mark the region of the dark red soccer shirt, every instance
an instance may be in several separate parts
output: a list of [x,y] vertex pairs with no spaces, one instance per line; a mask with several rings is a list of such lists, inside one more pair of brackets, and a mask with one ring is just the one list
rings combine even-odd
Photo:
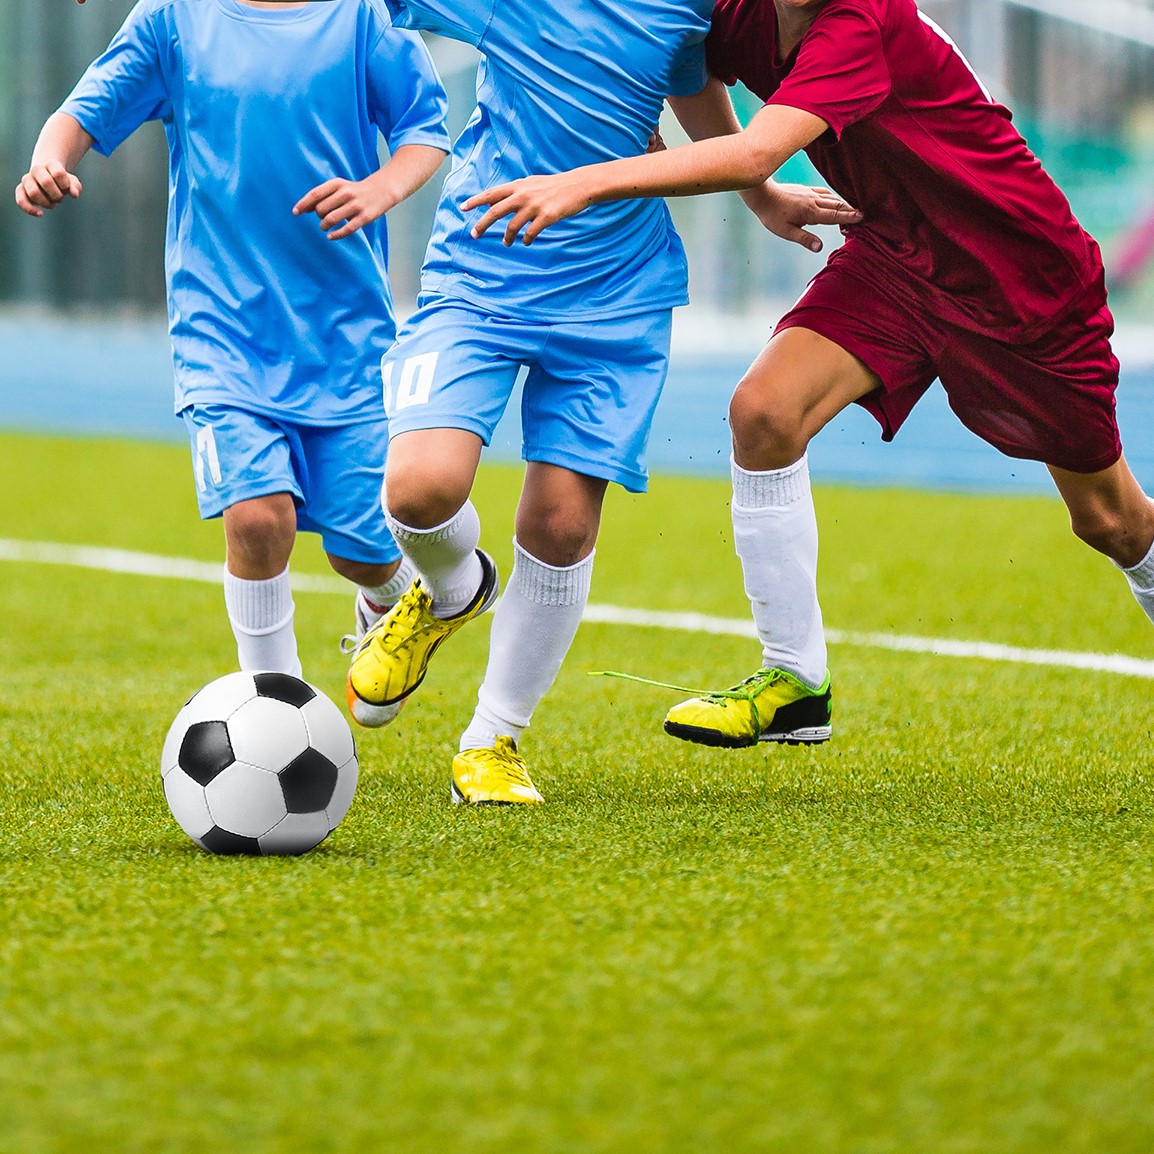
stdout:
[[805,151],[829,185],[864,214],[863,223],[847,228],[846,254],[866,258],[885,283],[898,285],[947,321],[1013,344],[1037,336],[1102,273],[1098,247],[1076,221],[1066,200],[1011,123],[1010,111],[992,100],[951,40],[908,0],[829,0],[789,60],[779,61],[777,20],[773,0],[718,0],[707,45],[710,71],[729,85],[739,80],[763,101],[808,111],[831,127]]

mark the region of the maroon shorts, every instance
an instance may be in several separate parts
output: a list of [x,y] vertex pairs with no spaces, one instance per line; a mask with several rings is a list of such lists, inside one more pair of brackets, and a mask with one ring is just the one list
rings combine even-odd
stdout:
[[856,254],[843,253],[816,276],[797,304],[780,321],[776,330],[798,326],[818,333],[856,357],[879,378],[882,385],[859,402],[880,422],[883,439],[889,441],[935,379],[940,379],[952,409],[968,429],[1011,457],[1033,459],[1073,472],[1095,472],[1113,465],[1121,455],[1114,396],[1120,368],[1108,342],[1114,328],[1102,282],[1093,285],[1040,338],[1018,344],[1003,343],[938,317],[904,285],[874,263],[862,268]]

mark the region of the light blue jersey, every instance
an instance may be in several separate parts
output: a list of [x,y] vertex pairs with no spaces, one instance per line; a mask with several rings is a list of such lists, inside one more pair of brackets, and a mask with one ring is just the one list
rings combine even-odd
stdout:
[[453,167],[442,196],[423,271],[423,288],[513,317],[541,321],[596,319],[659,311],[687,302],[687,269],[684,251],[662,200],[646,199],[600,204],[549,228],[531,247],[502,245],[503,228],[492,229],[478,241],[469,236],[470,225],[484,210],[465,216],[459,206],[471,195],[506,181],[644,153],[667,95],[691,95],[703,89],[706,79],[703,46],[715,0],[560,0],[551,4],[522,0],[385,0],[398,25],[429,30],[475,45],[484,55],[478,78],[476,110],[454,148]]
[[162,120],[170,148],[170,194],[166,254],[169,317],[175,364],[177,412],[192,404],[224,404],[311,426],[380,419],[379,359],[396,334],[387,278],[387,238],[383,219],[338,242],[329,242],[314,215],[293,217],[292,207],[306,192],[329,178],[364,179],[378,168],[378,131],[392,150],[412,143],[447,149],[444,92],[420,37],[394,28],[382,0],[335,0],[299,8],[254,8],[232,0],[141,0],[103,56],[91,66],[60,110],[76,119],[106,156],[146,120]]

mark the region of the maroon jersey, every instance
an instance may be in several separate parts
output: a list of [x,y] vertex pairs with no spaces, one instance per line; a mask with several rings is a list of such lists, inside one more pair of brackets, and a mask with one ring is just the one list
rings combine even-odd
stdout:
[[718,0],[707,45],[710,71],[729,85],[739,80],[762,100],[811,112],[831,127],[805,151],[828,184],[863,214],[863,223],[846,228],[846,248],[890,267],[944,320],[1003,341],[1020,342],[1038,335],[1102,272],[1098,247],[1075,220],[1067,201],[1012,125],[1009,110],[993,101],[951,40],[909,0],[829,0],[788,60],[780,62],[774,0]]

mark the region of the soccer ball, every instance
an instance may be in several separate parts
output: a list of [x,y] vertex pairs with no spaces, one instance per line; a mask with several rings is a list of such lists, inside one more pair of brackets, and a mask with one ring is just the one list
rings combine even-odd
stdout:
[[199,846],[216,854],[301,854],[315,847],[338,825],[351,805],[358,780],[358,765],[352,733],[339,708],[321,692],[300,679],[286,674],[237,672],[212,681],[188,700],[171,725],[161,754],[161,773],[165,797],[178,824]]

